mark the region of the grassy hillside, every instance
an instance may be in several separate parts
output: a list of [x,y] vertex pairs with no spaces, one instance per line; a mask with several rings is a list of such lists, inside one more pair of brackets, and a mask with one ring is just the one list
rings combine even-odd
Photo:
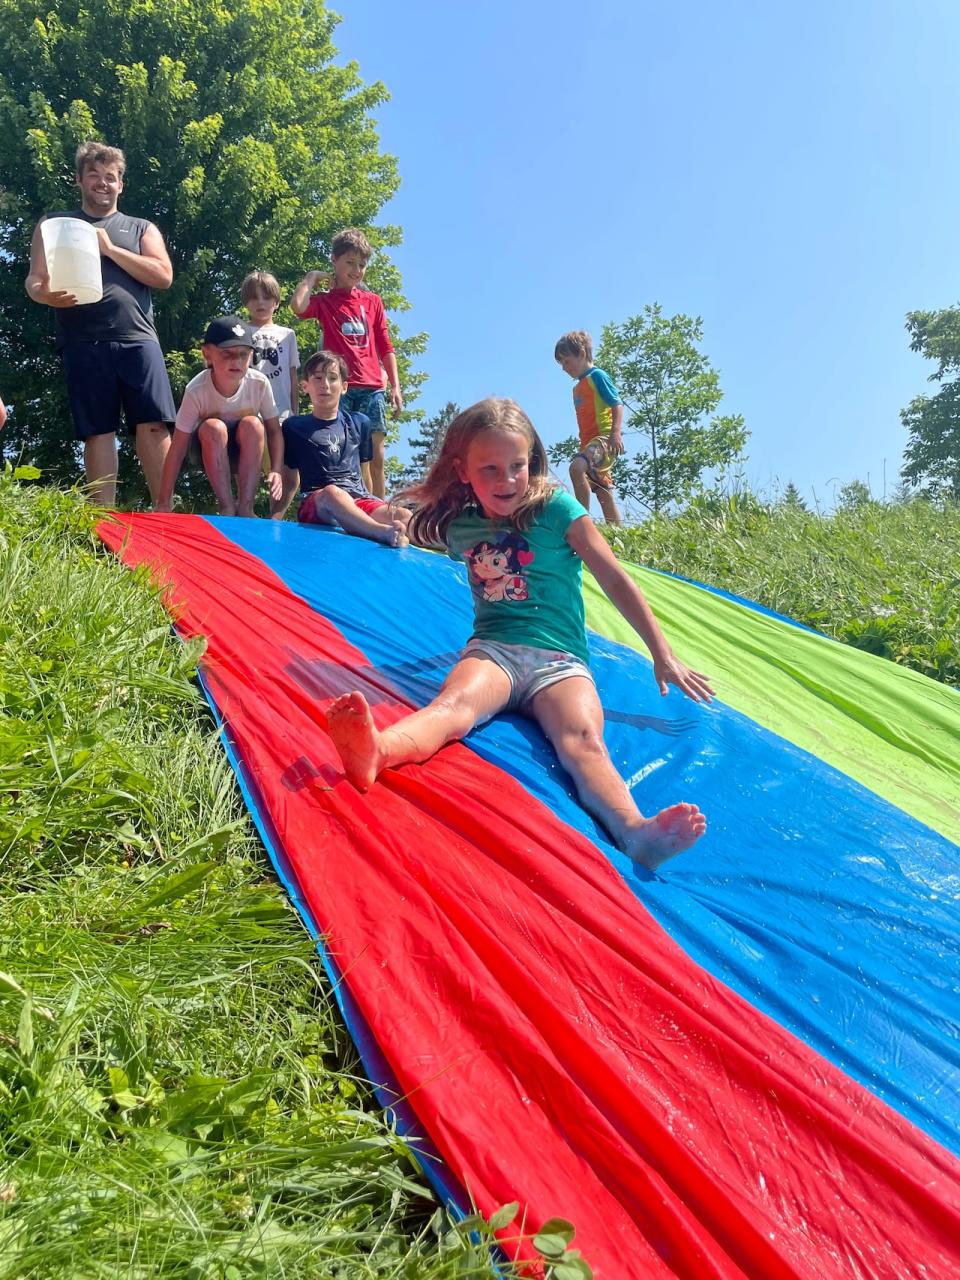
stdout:
[[953,686],[960,685],[960,505],[935,505],[922,500],[889,505],[868,501],[825,517],[791,506],[769,507],[749,496],[703,501],[677,517],[660,517],[634,529],[606,531],[611,543],[621,558],[688,577],[751,599],[838,639],[913,668]]

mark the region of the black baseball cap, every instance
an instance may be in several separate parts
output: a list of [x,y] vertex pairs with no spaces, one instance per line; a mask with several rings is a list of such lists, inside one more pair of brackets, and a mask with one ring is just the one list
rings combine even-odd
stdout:
[[236,315],[227,315],[216,318],[208,324],[203,340],[203,345],[212,345],[225,348],[238,347],[253,348],[253,328]]

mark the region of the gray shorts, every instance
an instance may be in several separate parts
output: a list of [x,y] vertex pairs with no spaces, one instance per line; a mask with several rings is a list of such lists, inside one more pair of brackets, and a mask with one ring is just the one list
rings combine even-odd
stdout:
[[551,685],[575,676],[585,677],[595,684],[590,668],[580,659],[570,653],[527,646],[472,638],[460,655],[461,658],[485,656],[507,673],[512,686],[509,700],[503,711],[525,712],[535,695]]

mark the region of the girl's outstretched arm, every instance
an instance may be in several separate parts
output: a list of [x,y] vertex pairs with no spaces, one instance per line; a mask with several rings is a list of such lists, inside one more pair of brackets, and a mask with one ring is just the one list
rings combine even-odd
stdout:
[[571,523],[566,532],[566,539],[571,548],[591,570],[606,595],[640,636],[649,650],[654,664],[654,673],[662,696],[667,693],[669,684],[674,684],[694,701],[710,703],[713,693],[708,677],[688,667],[674,655],[654,615],[640,589],[623,568],[589,516],[584,516]]

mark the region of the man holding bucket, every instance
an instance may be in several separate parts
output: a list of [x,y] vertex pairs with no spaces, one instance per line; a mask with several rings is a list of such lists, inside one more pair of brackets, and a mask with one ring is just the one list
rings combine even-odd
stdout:
[[125,160],[122,150],[93,141],[82,144],[76,154],[76,181],[81,193],[81,209],[47,215],[38,223],[33,234],[30,271],[24,284],[31,300],[55,308],[56,344],[62,356],[77,439],[83,441],[86,478],[94,501],[109,506],[115,502],[117,471],[116,434],[123,409],[129,429],[135,434],[136,450],[154,502],[170,440],[167,425],[175,420],[175,406],[153,317],[151,289],[167,289],[173,281],[172,265],[159,229],[148,221],[118,212],[117,203],[122,190]]

